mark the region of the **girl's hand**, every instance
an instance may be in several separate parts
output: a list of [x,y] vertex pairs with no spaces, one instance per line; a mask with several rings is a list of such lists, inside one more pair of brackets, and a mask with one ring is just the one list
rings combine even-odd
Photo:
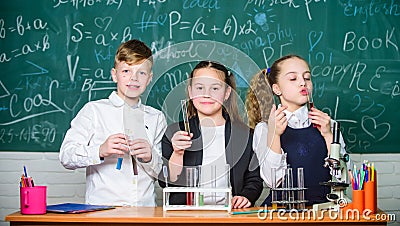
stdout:
[[121,155],[123,155],[129,151],[129,147],[127,145],[126,136],[121,133],[117,133],[119,134],[114,134],[109,136],[101,146],[100,144],[99,152],[99,156],[102,157],[107,157],[114,154]]
[[287,115],[283,112],[286,108],[287,110],[287,106],[283,106],[283,105],[277,109],[276,108],[275,104],[273,104],[269,117],[268,122],[268,131],[278,136],[282,135],[286,128],[288,124],[288,122],[285,116]]
[[236,209],[239,208],[246,208],[251,206],[251,203],[246,197],[242,196],[234,196],[232,199],[232,208]]
[[318,130],[320,131],[321,135],[325,138],[332,135],[331,126],[331,118],[328,114],[321,111],[313,107],[309,113],[309,118],[310,118],[312,123],[316,125]]
[[146,139],[134,139],[132,142],[131,140],[129,145],[130,147],[130,154],[134,156],[139,159],[143,162],[146,163],[151,161],[152,157],[152,148],[151,146]]
[[192,143],[191,139],[193,136],[193,134],[191,133],[189,134],[188,132],[184,131],[177,131],[173,136],[171,140],[173,147],[174,153],[179,155],[183,155],[184,154],[184,150],[191,147]]

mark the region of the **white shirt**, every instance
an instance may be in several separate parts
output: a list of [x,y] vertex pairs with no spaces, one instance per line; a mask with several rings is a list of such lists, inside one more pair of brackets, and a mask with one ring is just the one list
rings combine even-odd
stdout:
[[[229,187],[230,182],[229,179],[229,167],[226,163],[225,150],[225,125],[222,126],[208,127],[201,126],[201,130],[203,143],[203,157],[201,171],[201,187],[210,187],[225,188]],[[204,204],[221,204],[225,203],[225,193],[204,193],[204,198],[203,200]]]
[[[268,126],[266,122],[261,122],[256,125],[253,138],[253,148],[259,160],[260,168],[260,174],[266,184],[270,187],[272,186],[272,178],[271,174],[272,168],[276,168],[276,177],[278,182],[283,176],[283,169],[285,169],[287,164],[286,159],[286,154],[284,149],[281,154],[276,153],[270,149],[267,145]],[[284,112],[288,121],[288,126],[294,129],[306,128],[310,126],[311,123],[308,117],[308,110],[306,105],[293,112],[286,110]],[[339,142],[341,146],[340,154],[345,154],[345,144],[341,133]],[[331,127],[333,128],[334,120],[331,120]]]
[[147,163],[138,162],[138,176],[133,175],[133,168],[131,156],[127,154],[123,157],[122,167],[120,171],[116,169],[116,165],[118,156],[110,156],[101,161],[99,155],[99,148],[110,135],[118,133],[125,133],[125,128],[126,118],[124,118],[124,110],[127,106],[123,100],[113,91],[108,99],[104,99],[96,101],[88,102],[71,122],[71,127],[66,134],[60,149],[59,158],[63,166],[68,169],[86,168],[86,203],[91,204],[116,205],[151,206],[156,206],[156,197],[154,189],[155,177],[156,179],[162,167],[161,154],[161,140],[166,128],[166,122],[165,117],[162,112],[151,107],[143,105],[139,100],[138,106],[144,113],[144,125],[148,141],[152,147],[152,160]]

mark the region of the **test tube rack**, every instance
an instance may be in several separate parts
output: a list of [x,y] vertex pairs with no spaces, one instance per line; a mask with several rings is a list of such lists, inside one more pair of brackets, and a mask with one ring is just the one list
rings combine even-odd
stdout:
[[[304,204],[308,202],[308,200],[302,199],[295,199],[291,200],[288,198],[286,199],[271,201],[271,203],[283,206],[287,209],[291,209],[295,207],[293,206],[296,204]],[[303,192],[308,188],[304,188],[295,187],[291,188],[271,188],[271,192],[276,192],[274,193],[281,192],[282,194],[282,198],[283,197],[285,196],[284,193],[286,193],[286,198],[287,197],[289,197],[288,193],[291,192]],[[303,209],[298,207],[297,207],[299,209]]]
[[[294,186],[293,179],[293,169],[289,166],[285,169],[283,169],[282,187],[277,187],[276,176],[276,169],[271,170],[273,181],[274,179],[273,185],[271,189],[272,197],[271,203],[273,208],[276,209],[280,206],[280,208],[291,209],[298,209],[300,210],[305,209],[305,204],[309,201],[305,199],[305,190],[307,189],[304,185],[304,168],[297,168],[297,186]],[[278,197],[281,197],[281,200],[278,200]]]
[[[174,210],[222,210],[226,211],[231,212],[231,205],[232,197],[231,188],[210,188],[204,187],[206,188],[192,187],[168,187],[163,189],[163,211]],[[195,200],[194,205],[173,205],[169,204],[169,197],[170,193],[178,193],[180,192],[185,193],[190,192],[194,193]],[[201,204],[199,200],[202,193],[225,193],[227,198],[225,202],[227,204]]]

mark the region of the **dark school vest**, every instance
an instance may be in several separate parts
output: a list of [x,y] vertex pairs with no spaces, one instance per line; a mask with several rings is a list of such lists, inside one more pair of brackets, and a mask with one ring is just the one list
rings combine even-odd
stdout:
[[[287,127],[281,138],[281,145],[287,154],[287,162],[293,169],[293,185],[297,187],[297,168],[303,167],[304,173],[304,183],[306,188],[305,193],[305,199],[309,201],[306,205],[308,206],[313,204],[327,202],[326,194],[330,193],[330,187],[320,185],[319,183],[329,181],[331,177],[329,169],[324,167],[324,160],[327,156],[327,149],[325,140],[317,129],[310,125],[309,127],[300,129],[295,129]],[[263,205],[271,206],[271,195],[269,195],[264,202]],[[280,193],[278,193],[278,199],[281,199]]]

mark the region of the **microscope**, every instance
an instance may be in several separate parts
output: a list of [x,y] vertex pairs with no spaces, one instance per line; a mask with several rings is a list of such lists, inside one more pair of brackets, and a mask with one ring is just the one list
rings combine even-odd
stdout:
[[348,180],[348,173],[347,164],[345,164],[349,161],[349,157],[347,154],[343,155],[340,152],[341,146],[339,142],[340,136],[340,126],[339,122],[335,122],[333,130],[333,140],[330,146],[330,154],[325,160],[324,168],[329,166],[332,177],[330,181],[326,182],[320,182],[320,185],[329,186],[331,187],[331,191],[326,197],[329,201],[329,202],[318,204],[313,204],[313,210],[316,211],[326,209],[332,209],[339,212],[340,207],[343,207],[349,203],[349,199],[345,195],[345,191],[349,185],[347,182]]

